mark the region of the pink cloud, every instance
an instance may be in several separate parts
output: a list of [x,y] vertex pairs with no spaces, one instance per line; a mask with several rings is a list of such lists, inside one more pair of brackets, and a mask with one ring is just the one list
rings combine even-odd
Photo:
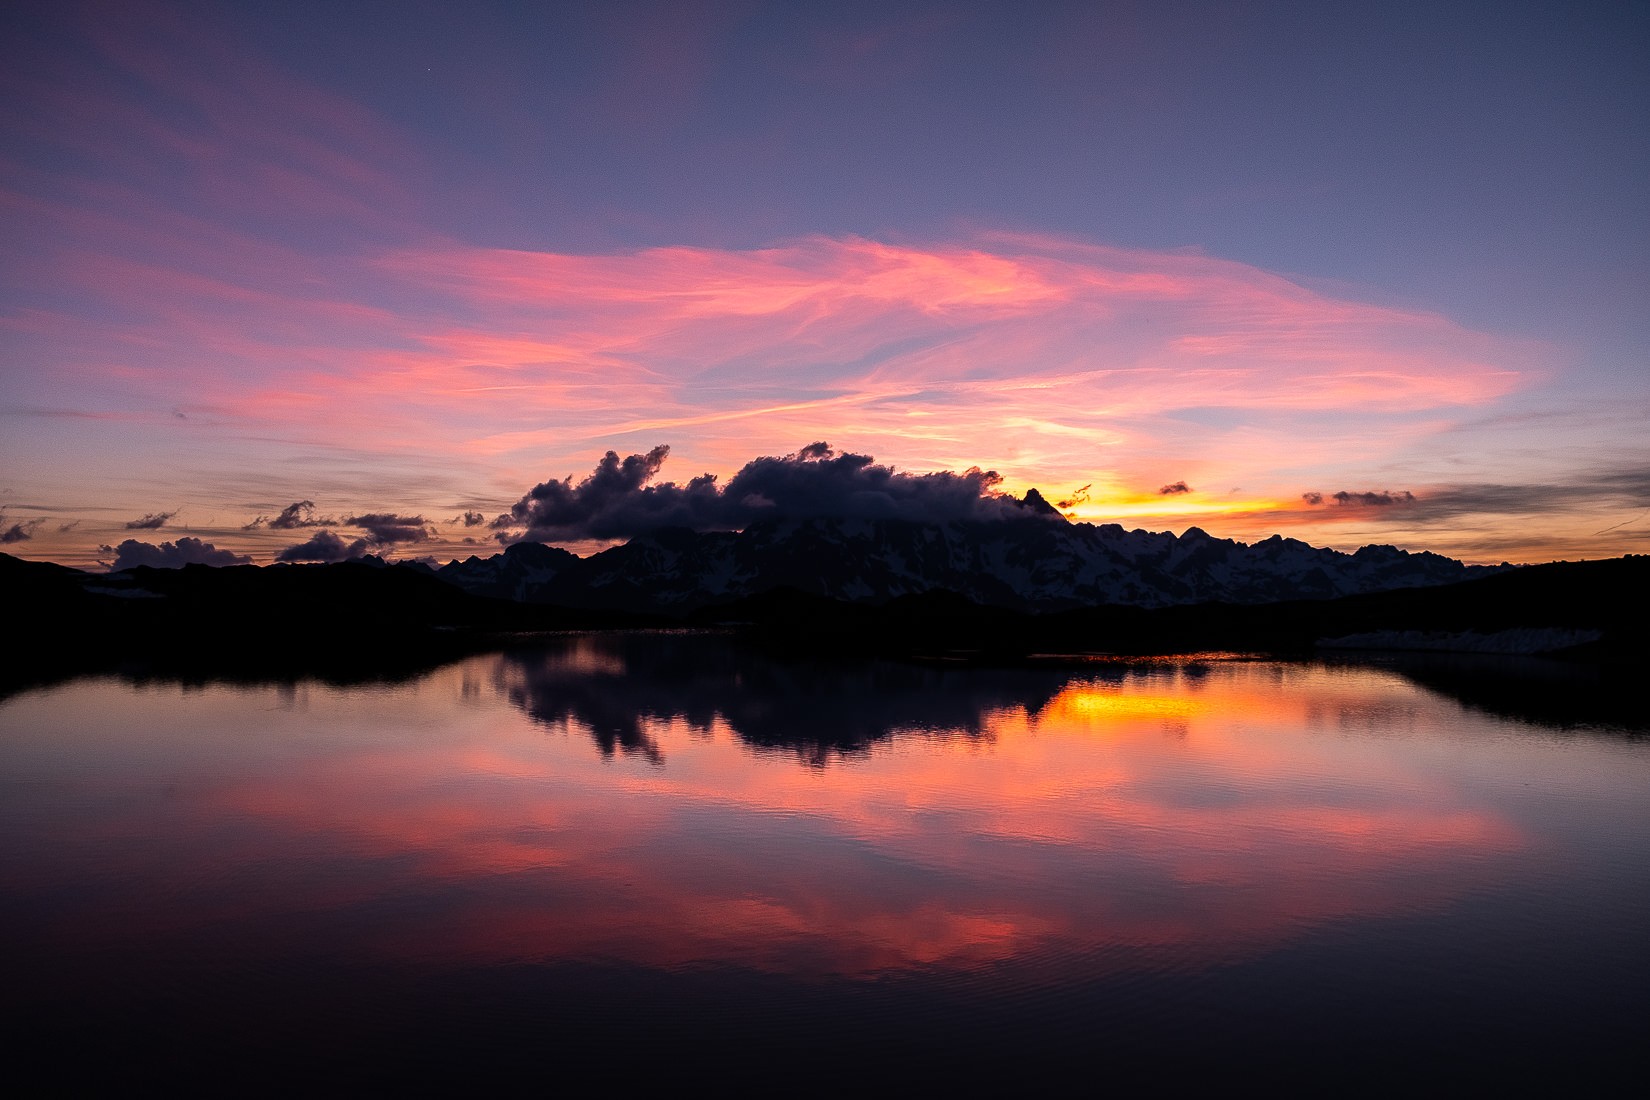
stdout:
[[[1257,484],[1281,461],[1346,460],[1350,438],[1376,460],[1453,412],[1490,403],[1512,391],[1538,362],[1530,349],[1467,330],[1437,315],[1345,301],[1233,261],[1004,235],[930,244],[813,237],[761,249],[653,248],[606,256],[480,248],[449,242],[318,259],[270,242],[237,243],[212,225],[175,219],[146,232],[139,198],[117,192],[94,213],[46,200],[25,201],[66,228],[40,268],[84,303],[78,311],[28,313],[23,335],[85,398],[114,393],[103,405],[208,411],[218,432],[373,456],[448,456],[517,486],[583,469],[602,448],[672,443],[680,475],[732,471],[749,459],[824,437],[909,469],[996,467],[1013,486],[1105,483],[1105,474],[1154,484],[1167,447],[1179,472],[1220,467],[1237,483]],[[1187,433],[1184,416],[1222,419]]]
[[[894,441],[909,438],[929,416],[943,417],[947,439],[988,462],[1006,427],[1035,425],[1115,437],[1131,422],[1196,406],[1342,416],[1401,415],[1488,402],[1513,390],[1531,355],[1431,315],[1335,300],[1246,266],[1199,256],[1148,253],[1018,238],[924,247],[818,238],[746,252],[675,248],[593,257],[456,248],[397,252],[380,264],[445,305],[448,312],[406,335],[424,348],[355,375],[355,382],[381,398],[486,404],[484,375],[508,370],[518,386],[492,431],[464,442],[482,450],[533,439],[510,421],[556,413],[557,424],[575,417],[593,435],[764,418],[758,430],[775,445],[831,431]],[[570,408],[567,383],[590,385],[590,400]],[[450,381],[435,394],[420,389],[434,369]],[[535,410],[532,383],[542,383],[544,402]]]

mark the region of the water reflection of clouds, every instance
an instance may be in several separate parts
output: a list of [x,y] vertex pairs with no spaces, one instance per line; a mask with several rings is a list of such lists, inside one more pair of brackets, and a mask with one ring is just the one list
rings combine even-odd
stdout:
[[[1315,736],[1322,713],[1372,714],[1391,701],[1411,700],[1421,718],[1460,717],[1392,677],[1229,664],[1193,676],[1173,667],[1056,673],[767,663],[733,647],[639,636],[479,658],[433,676],[383,712],[354,693],[316,688],[302,713],[270,711],[265,739],[334,725],[327,739],[291,737],[286,755],[249,757],[225,772],[214,755],[225,706],[175,696],[128,700],[129,721],[202,731],[173,754],[190,778],[168,799],[132,796],[58,825],[58,852],[104,850],[121,870],[85,893],[98,903],[78,933],[131,939],[227,928],[249,934],[295,922],[341,952],[435,965],[604,959],[662,968],[735,966],[808,977],[1012,965],[1030,981],[1129,969],[1215,965],[1272,948],[1324,923],[1436,910],[1486,883],[1527,840],[1431,758],[1416,758],[1388,739]],[[543,738],[544,722],[579,731],[577,739]],[[477,706],[479,689],[500,692],[507,706]],[[604,756],[583,739],[606,730],[613,740]],[[413,737],[403,732],[414,710],[428,718]]]

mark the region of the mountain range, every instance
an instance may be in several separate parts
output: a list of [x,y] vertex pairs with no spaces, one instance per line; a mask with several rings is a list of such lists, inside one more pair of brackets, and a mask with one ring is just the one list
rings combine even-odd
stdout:
[[1069,521],[1031,489],[1017,517],[926,523],[893,519],[772,519],[727,533],[665,528],[584,558],[558,548],[523,541],[489,558],[473,557],[432,569],[435,576],[475,595],[565,607],[676,615],[785,588],[829,599],[873,605],[938,589],[984,606],[1043,613],[1104,604],[1152,608],[1211,602],[1254,604],[1293,599],[1319,599],[1463,581],[1509,567],[1468,565],[1440,555],[1372,544],[1350,554],[1278,536],[1252,544],[1216,538],[1193,526],[1181,535]]

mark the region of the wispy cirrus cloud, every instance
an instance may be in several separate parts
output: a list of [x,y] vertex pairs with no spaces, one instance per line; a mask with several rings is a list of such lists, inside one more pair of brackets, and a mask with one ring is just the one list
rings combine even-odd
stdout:
[[[144,276],[169,302],[161,314],[110,330],[97,360],[75,362],[79,390],[146,395],[155,424],[177,424],[174,409],[229,435],[380,458],[446,455],[507,485],[555,463],[577,467],[596,446],[671,437],[693,465],[727,475],[754,452],[787,453],[801,439],[838,437],[909,469],[997,468],[1013,487],[1091,484],[1087,515],[1099,517],[1134,485],[1159,485],[1165,465],[1238,484],[1277,484],[1277,464],[1388,456],[1459,411],[1487,406],[1521,386],[1540,361],[1530,348],[1469,331],[1436,315],[1347,302],[1229,260],[990,235],[969,242],[919,245],[821,237],[753,251],[669,248],[600,256],[435,246],[362,255],[334,264],[318,287],[289,284],[279,268]],[[82,286],[125,295],[133,279],[88,275]]]
[[[158,486],[191,469],[223,500],[288,500],[317,491],[313,464],[272,487],[273,474],[298,455],[360,477],[362,495],[292,527],[326,531],[333,516],[414,518],[385,530],[429,533],[433,502],[381,493],[416,461],[449,468],[435,499],[506,503],[549,470],[586,469],[591,452],[633,453],[669,438],[680,462],[729,477],[754,453],[781,454],[821,437],[910,470],[998,469],[1010,488],[1089,485],[1079,514],[1214,507],[1214,493],[1151,493],[1155,486],[1261,485],[1245,507],[1293,496],[1312,482],[1364,491],[1348,472],[1308,477],[1312,465],[1384,462],[1470,410],[1477,416],[1551,367],[1542,349],[1479,333],[1425,310],[1380,306],[1199,252],[1114,248],[1058,237],[980,231],[914,240],[816,234],[748,248],[672,245],[593,252],[480,246],[436,227],[428,149],[373,109],[248,52],[223,21],[108,9],[76,25],[87,47],[0,74],[0,87],[27,108],[0,118],[0,132],[19,152],[0,192],[0,215],[29,262],[0,267],[0,333],[29,369],[7,375],[8,405],[54,413],[23,418],[32,440],[100,457],[99,469]],[[840,45],[887,64],[934,28],[889,26],[882,38]],[[686,98],[711,54],[675,72]]]
[[[359,257],[301,288],[275,262],[259,271],[162,272],[150,264],[115,274],[106,256],[75,277],[87,294],[147,285],[167,308],[107,335],[103,376],[176,403],[177,390],[228,421],[322,443],[395,449],[436,446],[488,461],[636,433],[690,431],[697,453],[731,464],[755,443],[776,451],[802,437],[844,433],[912,464],[1093,469],[1094,446],[1149,440],[1186,410],[1223,410],[1234,416],[1399,418],[1482,405],[1514,390],[1535,360],[1529,349],[1471,332],[1438,316],[1334,300],[1253,268],[1216,259],[1014,238],[932,245],[821,238],[746,251],[672,248],[601,257],[446,246]],[[1208,430],[1192,447],[1219,443]]]
[[922,246],[826,237],[743,252],[677,248],[592,256],[467,249],[404,251],[384,257],[377,266],[432,296],[438,306],[400,332],[405,350],[362,362],[338,384],[363,400],[442,409],[474,430],[453,442],[471,454],[497,456],[543,448],[573,433],[587,439],[690,428],[704,451],[730,462],[736,447],[841,431],[915,463],[1092,464],[1093,447],[1151,435],[1154,421],[1189,409],[1262,410],[1269,415],[1395,417],[1486,403],[1517,388],[1529,351],[1473,333],[1436,316],[1335,300],[1244,265],[1198,256],[1138,252],[1035,239],[994,237],[975,242]]

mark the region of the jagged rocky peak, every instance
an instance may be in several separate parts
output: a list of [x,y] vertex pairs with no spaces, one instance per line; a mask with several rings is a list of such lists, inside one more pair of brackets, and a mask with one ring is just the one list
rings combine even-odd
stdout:
[[1018,502],[1021,507],[1032,513],[1066,520],[1064,515],[1044,498],[1038,489],[1030,488]]
[[582,559],[554,547],[520,543],[496,558],[446,566],[437,575],[477,594],[571,606],[678,612],[788,586],[831,598],[873,603],[936,590],[952,591],[978,603],[1040,611],[1118,603],[1151,606],[1219,601],[1238,603],[1315,598],[1466,579],[1484,572],[1445,558],[1374,548],[1353,555],[1277,537],[1252,547],[1190,527],[1182,535],[1049,520],[1059,514],[1038,491],[1030,490],[1002,515],[1019,521],[927,524],[913,520],[766,519],[738,531],[697,532],[684,528],[663,528]]
[[510,545],[503,551],[508,561],[542,567],[562,567],[572,561],[577,560],[577,556],[562,548],[531,541],[522,541]]

